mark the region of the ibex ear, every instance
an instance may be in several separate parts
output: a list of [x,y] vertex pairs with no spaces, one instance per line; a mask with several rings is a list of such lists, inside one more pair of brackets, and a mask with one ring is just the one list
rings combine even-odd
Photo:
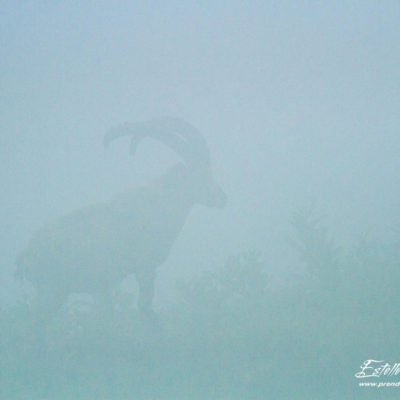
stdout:
[[133,156],[136,152],[139,143],[143,138],[143,136],[134,136],[131,141],[129,149],[129,154]]

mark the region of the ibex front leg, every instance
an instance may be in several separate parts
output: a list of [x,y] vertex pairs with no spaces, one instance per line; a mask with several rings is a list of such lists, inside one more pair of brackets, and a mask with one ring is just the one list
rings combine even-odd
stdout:
[[138,271],[136,274],[136,278],[138,283],[139,289],[138,307],[141,314],[149,316],[153,314],[153,304],[155,281],[155,269],[150,268],[150,269],[142,271]]

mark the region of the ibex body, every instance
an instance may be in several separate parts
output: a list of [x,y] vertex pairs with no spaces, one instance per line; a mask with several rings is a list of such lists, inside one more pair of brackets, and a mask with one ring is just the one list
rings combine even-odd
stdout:
[[166,259],[173,244],[180,232],[193,205],[197,203],[212,207],[224,207],[227,198],[212,176],[207,145],[200,133],[186,122],[173,118],[165,117],[141,123],[121,126],[110,131],[105,137],[105,145],[119,136],[132,135],[132,150],[140,140],[148,136],[160,141],[174,150],[185,162],[174,165],[152,184],[118,196],[109,202],[81,209],[45,226],[34,235],[26,249],[18,256],[16,275],[27,279],[35,286],[42,306],[55,310],[72,292],[83,292],[95,294],[106,295],[128,275],[134,272],[139,286],[139,310],[151,313],[156,270]]

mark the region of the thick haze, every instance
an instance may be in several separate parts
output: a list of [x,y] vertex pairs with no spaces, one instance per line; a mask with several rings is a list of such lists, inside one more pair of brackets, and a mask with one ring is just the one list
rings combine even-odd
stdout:
[[229,205],[223,212],[198,206],[194,209],[159,276],[157,304],[167,303],[176,279],[225,263],[228,256],[242,250],[256,249],[264,252],[278,273],[285,270],[291,259],[286,253],[285,240],[290,214],[295,209],[312,202],[326,217],[340,241],[364,231],[377,235],[398,222],[400,197],[400,138],[398,127],[400,120],[400,7],[397,1],[329,2],[304,1],[286,2],[207,2],[183,4],[177,1],[143,3],[118,1],[74,2],[32,1],[2,2],[0,9],[0,113],[1,201],[0,206],[1,304],[9,304],[22,294],[13,280],[14,259],[36,229],[55,218],[82,206],[109,199],[126,187],[145,183],[164,171],[177,157],[161,144],[149,140],[141,144],[134,159],[128,155],[129,142],[122,140],[104,150],[102,137],[109,127],[124,121],[139,121],[163,115],[173,115],[187,120],[204,133],[210,148],[216,178],[229,196]]

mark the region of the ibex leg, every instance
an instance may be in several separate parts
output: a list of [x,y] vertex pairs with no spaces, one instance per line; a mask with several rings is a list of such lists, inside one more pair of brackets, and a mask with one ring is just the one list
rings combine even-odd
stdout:
[[145,271],[141,271],[136,273],[136,278],[138,283],[139,289],[139,294],[138,305],[139,311],[145,314],[152,314],[153,310],[154,287],[155,285],[155,270],[147,270]]

